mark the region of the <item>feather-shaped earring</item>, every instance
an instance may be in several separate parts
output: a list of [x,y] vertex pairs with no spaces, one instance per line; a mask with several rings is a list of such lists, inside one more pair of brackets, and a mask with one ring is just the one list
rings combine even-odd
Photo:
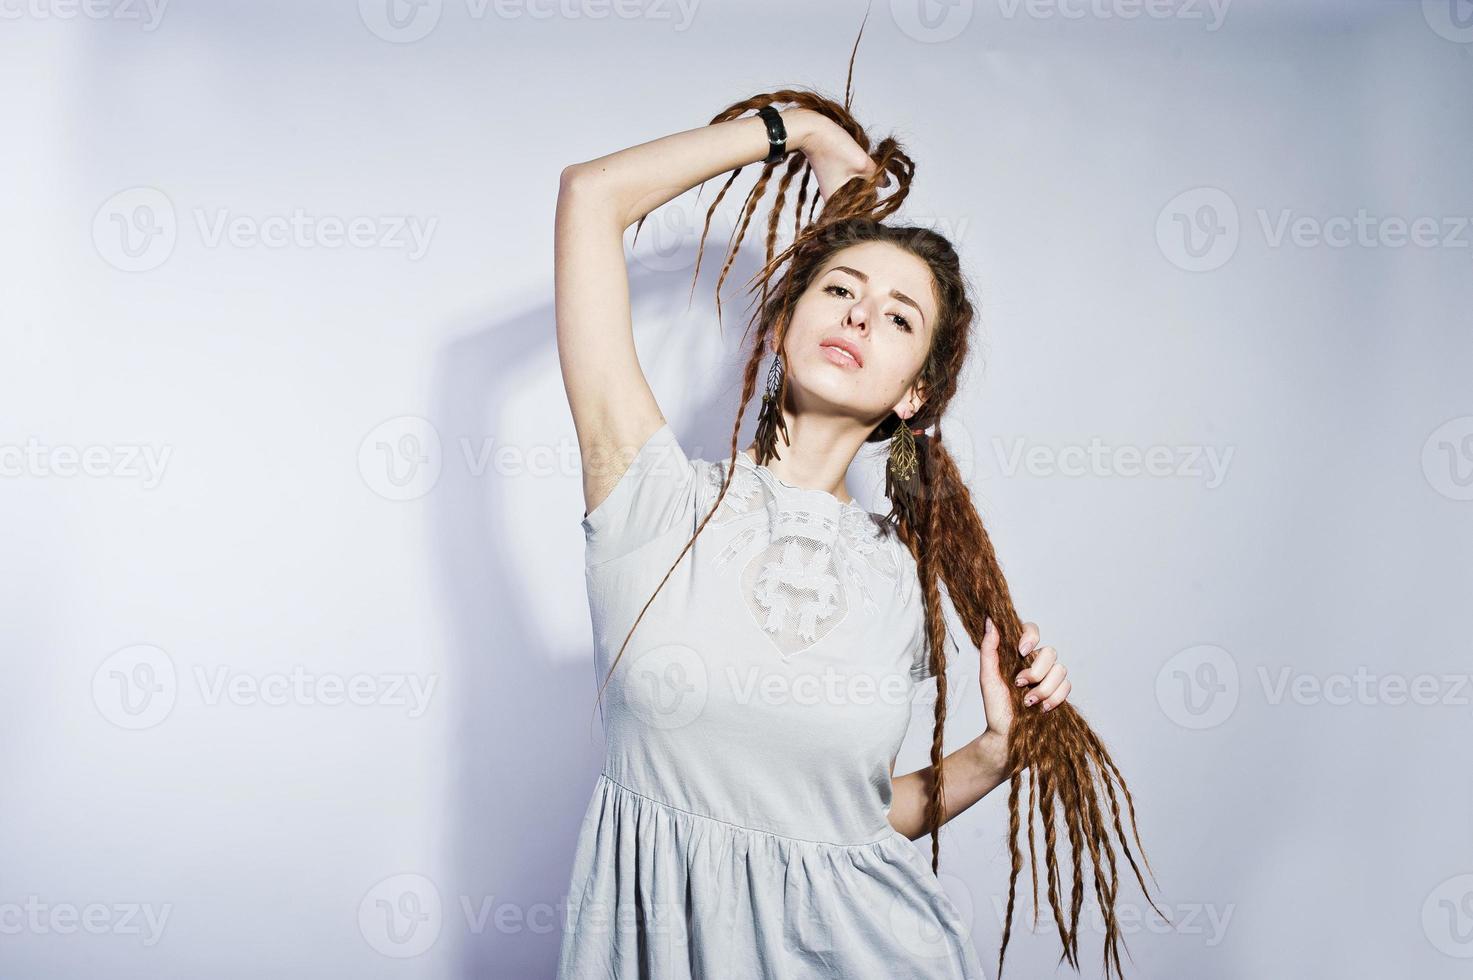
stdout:
[[768,375],[767,383],[758,417],[755,441],[758,457],[757,462],[764,465],[773,458],[781,458],[777,451],[777,434],[781,433],[784,445],[791,445],[782,408],[782,399],[785,380],[785,373],[781,352],[774,356]]

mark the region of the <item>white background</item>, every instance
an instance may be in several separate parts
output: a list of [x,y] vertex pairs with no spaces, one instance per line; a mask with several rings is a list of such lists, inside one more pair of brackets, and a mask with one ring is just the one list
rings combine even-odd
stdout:
[[[602,754],[582,576],[581,489],[551,321],[553,207],[562,166],[704,123],[729,103],[792,84],[841,96],[861,3],[502,4],[433,0],[390,21],[383,1],[68,5],[60,0],[3,0],[0,39],[0,656],[0,973],[7,977],[540,977],[552,973],[573,845]],[[948,423],[1019,605],[1071,668],[1072,701],[1103,736],[1130,783],[1168,927],[1122,885],[1132,972],[1139,977],[1463,977],[1473,956],[1473,787],[1465,753],[1473,717],[1467,625],[1473,497],[1473,274],[1473,7],[1465,0],[1134,5],[1123,0],[873,5],[857,59],[854,112],[876,137],[895,132],[919,167],[907,216],[955,238],[982,307],[976,364]],[[635,322],[647,373],[689,453],[710,458],[726,448],[750,250],[727,283],[720,335],[711,296],[735,206],[758,169],[747,170],[717,216],[692,305],[695,234],[722,179],[652,215],[630,254]],[[992,973],[1007,879],[1005,788],[946,826],[942,878]],[[1050,975],[1060,950],[1051,924],[1029,936],[1025,870],[1006,975]],[[970,646],[963,645],[947,742],[960,745],[982,724]],[[1089,894],[1082,973],[1099,977],[1100,930]],[[920,709],[899,772],[923,765],[930,718]],[[862,457],[850,488],[878,507],[879,464]],[[368,244],[339,243],[332,228],[363,219]],[[1135,450],[1165,461],[1154,473],[1132,465]],[[271,237],[297,211],[301,235]]]

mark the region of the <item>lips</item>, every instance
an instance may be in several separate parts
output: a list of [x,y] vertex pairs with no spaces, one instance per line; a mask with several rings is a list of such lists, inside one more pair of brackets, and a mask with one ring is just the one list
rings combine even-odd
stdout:
[[820,348],[831,351],[828,356],[836,363],[857,367],[863,367],[863,357],[857,346],[851,342],[841,337],[834,336],[825,338],[820,344]]

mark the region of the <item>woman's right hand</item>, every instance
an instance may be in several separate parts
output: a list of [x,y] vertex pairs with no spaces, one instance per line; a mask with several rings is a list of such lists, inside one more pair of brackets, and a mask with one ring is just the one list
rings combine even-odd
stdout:
[[826,203],[839,187],[856,176],[866,176],[874,172],[877,164],[840,125],[823,114],[810,109],[795,109],[781,112],[785,127],[792,133],[798,133],[796,148],[805,155],[818,182],[820,196]]

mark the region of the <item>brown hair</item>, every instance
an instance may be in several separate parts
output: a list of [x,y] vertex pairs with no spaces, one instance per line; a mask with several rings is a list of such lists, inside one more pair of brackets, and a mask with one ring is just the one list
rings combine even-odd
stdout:
[[[892,508],[888,518],[914,556],[924,604],[929,663],[937,685],[930,756],[933,775],[926,813],[926,831],[932,835],[932,871],[938,872],[944,786],[941,769],[947,700],[946,631],[940,586],[943,582],[964,629],[979,648],[989,616],[1000,632],[1001,675],[1008,678],[1028,664],[1017,651],[1024,630],[988,535],[942,434],[942,417],[955,392],[969,351],[974,310],[957,253],[946,238],[927,228],[881,224],[907,196],[915,167],[893,138],[885,138],[871,152],[869,137],[848,112],[848,85],[843,107],[809,90],[787,89],[754,96],[723,109],[711,123],[734,119],[761,106],[787,104],[819,111],[843,127],[876,162],[875,172],[850,180],[832,194],[817,222],[801,220],[811,172],[802,153],[790,154],[767,223],[767,262],[753,278],[763,291],[731,440],[731,457],[736,458],[742,415],[750,402],[770,337],[780,351],[791,305],[835,251],[860,242],[883,241],[898,246],[928,263],[939,310],[928,355],[920,373],[925,403],[907,423],[915,429],[934,426],[934,435],[918,440],[919,472],[903,483],[886,467]],[[1087,849],[1093,868],[1093,887],[1103,915],[1105,974],[1120,973],[1120,932],[1114,909],[1119,878],[1110,827],[1144,892],[1147,888],[1123,830],[1117,784],[1128,811],[1137,847],[1141,848],[1132,797],[1101,739],[1067,700],[1048,713],[1023,709],[1023,690],[1010,684],[1015,716],[1008,739],[1010,877],[1007,910],[998,962],[999,978],[1010,934],[1022,856],[1019,846],[1021,775],[1030,773],[1028,841],[1035,919],[1038,911],[1038,876],[1032,815],[1036,807],[1043,825],[1047,893],[1067,960],[1078,971],[1078,923],[1084,895],[1083,852]],[[721,504],[736,468],[730,467],[715,502],[640,612],[599,688],[599,698],[648,607]],[[717,286],[718,318],[720,287],[777,163],[767,164],[747,200]],[[1062,915],[1055,807],[1061,803],[1073,872],[1069,916]],[[790,184],[801,167],[803,174],[795,204],[794,241],[775,255],[778,223]],[[868,443],[889,439],[901,421],[893,412],[867,439]],[[701,250],[715,209],[741,169],[737,167],[708,211]],[[1095,782],[1103,785],[1111,811],[1106,817]],[[893,181],[896,187],[882,199],[878,191]]]

